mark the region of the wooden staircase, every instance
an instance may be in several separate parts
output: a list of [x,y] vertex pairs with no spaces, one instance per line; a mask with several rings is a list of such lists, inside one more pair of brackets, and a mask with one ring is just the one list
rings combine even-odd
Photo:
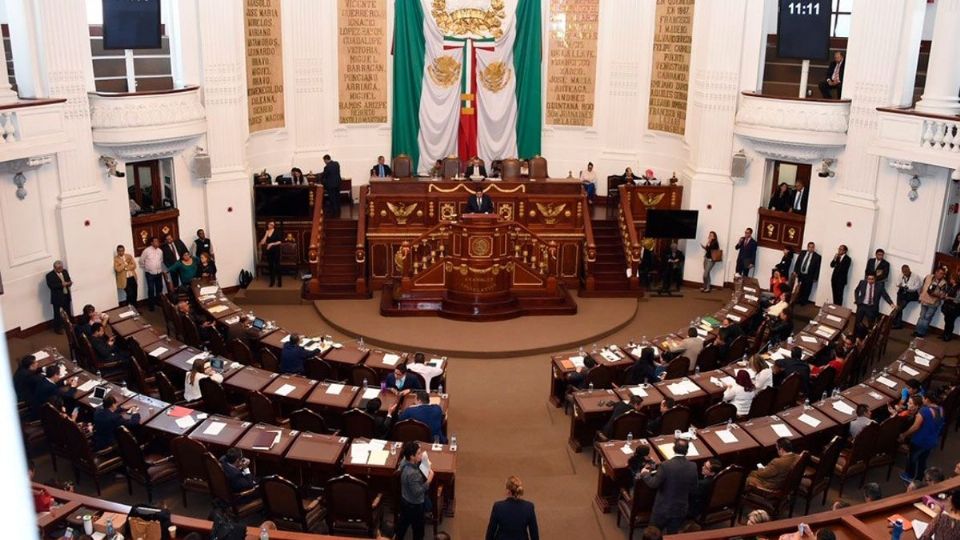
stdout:
[[323,223],[323,244],[324,248],[320,267],[318,288],[310,294],[310,299],[333,299],[370,298],[370,293],[357,293],[357,286],[358,274],[360,267],[355,260],[355,250],[358,227],[358,222],[354,219],[325,219]]
[[635,296],[641,295],[639,290],[631,289],[630,282],[626,275],[627,263],[617,219],[594,219],[592,221],[593,234],[596,247],[596,261],[593,265],[593,274],[595,286],[595,291],[588,291],[581,289],[580,296],[595,297],[612,297]]

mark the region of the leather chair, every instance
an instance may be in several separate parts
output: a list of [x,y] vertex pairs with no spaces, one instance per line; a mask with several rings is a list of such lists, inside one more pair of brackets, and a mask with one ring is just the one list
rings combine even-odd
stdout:
[[156,396],[158,391],[156,383],[156,377],[147,375],[145,371],[137,357],[133,355],[129,364],[130,370],[133,375],[133,381],[136,389],[141,393],[153,396]]
[[641,438],[646,432],[648,419],[644,413],[633,410],[628,410],[614,420],[611,429],[609,437],[601,430],[597,430],[595,434],[595,441],[593,447],[593,460],[594,464],[598,464],[599,448],[599,444],[611,440],[626,440],[631,433],[634,438]]
[[653,504],[656,496],[656,490],[651,488],[643,481],[637,481],[631,491],[621,488],[617,508],[617,526],[619,527],[622,519],[626,518],[626,525],[628,529],[628,540],[633,540],[634,530],[649,523],[651,517]]
[[407,419],[395,423],[392,427],[389,440],[399,442],[407,442],[428,441],[432,440],[430,428],[426,424],[414,419]]
[[171,324],[173,325],[174,330],[173,335],[182,341],[185,341],[186,339],[183,327],[183,318],[170,299],[165,296],[161,296],[161,302],[167,304],[169,307]]
[[274,372],[279,372],[280,363],[277,356],[267,348],[263,348],[260,352],[259,359],[261,368],[267,371]]
[[352,367],[350,381],[353,386],[375,385],[379,382],[380,378],[376,372],[370,367],[360,365]]
[[331,479],[327,482],[325,490],[325,500],[327,507],[326,521],[329,534],[336,535],[355,535],[359,534],[373,537],[379,526],[381,515],[381,494],[374,495],[367,483],[348,474],[344,474]]
[[442,160],[442,176],[444,180],[449,180],[460,175],[462,169],[459,157],[451,156]]
[[898,437],[906,428],[907,419],[895,415],[888,418],[879,424],[877,435],[871,456],[867,464],[867,470],[888,465],[887,475],[886,480],[890,480],[892,469],[895,463],[900,445]]
[[685,356],[680,356],[671,360],[666,366],[665,371],[664,380],[669,380],[681,378],[688,375],[690,366],[690,359]]
[[180,314],[180,322],[182,330],[182,337],[184,342],[188,345],[195,348],[202,349],[206,348],[207,344],[202,339],[198,328],[195,322],[191,317]]
[[748,338],[742,335],[735,338],[728,348],[725,358],[725,363],[728,364],[739,360],[744,357],[748,343]]
[[836,376],[836,372],[834,368],[830,366],[826,366],[817,376],[811,377],[810,392],[806,397],[811,403],[819,401],[825,396],[829,396],[835,384]]
[[[779,516],[786,505],[789,509],[789,517],[793,515],[794,499],[809,457],[808,452],[804,451],[799,456],[783,483],[775,489],[766,489],[762,487],[747,485],[741,498],[744,503],[766,510],[772,516]],[[743,504],[739,509],[742,513]]]
[[228,353],[231,360],[246,365],[254,365],[254,358],[250,347],[240,339],[235,338],[230,340],[227,344]]
[[120,458],[115,453],[112,447],[96,452],[92,449],[90,441],[80,427],[71,421],[65,419],[59,424],[64,433],[64,441],[71,452],[69,458],[72,465],[76,483],[79,484],[79,472],[84,472],[93,478],[98,497],[101,493],[101,477],[120,469],[122,463]]
[[547,160],[541,156],[535,156],[529,160],[529,178],[532,180],[545,180],[549,178],[547,167]]
[[394,178],[402,180],[411,179],[414,175],[412,169],[412,162],[410,157],[405,154],[400,154],[392,159],[392,170]]
[[208,333],[209,350],[215,355],[223,357],[228,357],[228,350],[222,336],[219,331],[213,331]]
[[748,414],[748,418],[758,418],[770,415],[774,413],[774,408],[777,396],[777,391],[774,387],[770,386],[756,393],[752,402],[750,410]]
[[164,321],[167,334],[176,338],[180,339],[179,329],[175,322],[178,318],[174,307],[168,298],[164,295],[160,295],[159,302]]
[[144,486],[147,492],[148,503],[152,503],[154,485],[175,479],[177,471],[172,455],[161,456],[153,454],[145,455],[143,450],[134,436],[126,427],[122,426],[117,429],[116,436],[118,451],[124,466],[124,473],[127,479],[129,495],[133,495],[133,487],[132,482],[136,481]]
[[375,421],[373,417],[364,411],[357,409],[352,409],[343,413],[342,414],[343,435],[352,438],[374,438],[375,430]]
[[183,397],[183,393],[181,390],[177,390],[164,372],[161,371],[156,373],[155,378],[160,399],[171,404],[180,404],[184,403]]
[[729,526],[733,526],[736,518],[747,475],[746,471],[742,467],[734,465],[726,468],[717,473],[710,488],[705,505],[700,515],[696,517],[697,522],[704,527],[717,523],[729,520]]
[[685,431],[689,428],[692,415],[690,409],[685,406],[679,405],[667,411],[661,416],[659,432],[653,435],[662,435],[673,434],[676,430]]
[[316,357],[312,357],[305,360],[305,372],[306,376],[314,380],[321,381],[331,380],[335,378],[335,370],[329,363],[322,359]]
[[64,417],[56,407],[50,403],[45,403],[40,408],[39,413],[40,425],[46,439],[48,448],[50,452],[51,462],[54,471],[58,471],[57,464],[57,457],[61,457],[69,461],[72,457],[73,453],[66,439],[64,429],[62,423],[71,421]]
[[840,480],[838,496],[842,497],[845,483],[848,478],[857,475],[862,475],[860,487],[864,485],[867,466],[873,454],[879,431],[879,424],[871,423],[863,428],[859,434],[853,439],[851,447],[841,452],[836,464],[834,473]]
[[699,367],[701,373],[714,370],[718,368],[720,364],[720,350],[717,346],[709,345],[702,348],[696,360],[696,366]]
[[230,402],[222,385],[211,378],[206,377],[199,380],[199,387],[203,401],[208,413],[214,413],[242,419],[247,416],[248,410],[246,404],[234,404]]
[[76,330],[71,318],[65,309],[59,308],[61,319],[63,321],[64,329],[68,342],[70,357],[79,360],[81,352],[77,340]]
[[825,505],[827,496],[837,461],[845,443],[844,439],[839,436],[834,436],[820,455],[812,455],[810,459],[812,466],[807,466],[798,488],[798,495],[806,499],[805,515],[810,513],[811,500],[820,493],[824,495],[820,505]]
[[171,441],[170,447],[180,484],[180,488],[184,507],[187,507],[187,491],[206,494],[210,493],[207,481],[206,472],[203,462],[203,457],[206,452],[205,446],[200,442],[184,436],[178,436]]
[[277,412],[277,405],[261,392],[257,391],[248,394],[248,405],[249,415],[248,420],[252,422],[286,426],[289,422],[289,419],[281,418]]
[[235,518],[239,519],[260,511],[263,505],[263,501],[260,497],[260,487],[256,486],[245,491],[236,493],[231,489],[221,464],[213,454],[208,452],[203,455],[202,460],[211,494],[215,500],[220,500]]
[[303,408],[292,412],[289,419],[291,429],[319,434],[337,433],[337,431],[328,429],[326,422],[322,416],[311,410]]
[[304,532],[314,531],[321,522],[325,516],[325,510],[319,497],[305,500],[301,497],[295,484],[281,476],[271,475],[262,480],[260,486],[262,494],[265,516],[276,524],[280,529]]
[[703,427],[712,426],[725,423],[731,420],[735,421],[737,418],[737,407],[731,403],[725,402],[721,402],[710,406],[704,411],[703,418]]
[[521,179],[521,166],[519,160],[512,158],[502,160],[501,171],[501,179],[505,181],[516,181]]
[[778,412],[796,405],[800,393],[802,381],[797,374],[792,374],[784,379],[777,391],[772,413]]

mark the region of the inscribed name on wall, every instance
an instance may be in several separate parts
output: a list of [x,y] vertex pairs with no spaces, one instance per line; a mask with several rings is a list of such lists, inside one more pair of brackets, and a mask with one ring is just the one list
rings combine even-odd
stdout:
[[339,0],[338,8],[339,62],[339,122],[343,124],[387,123],[387,23],[386,0]]
[[546,108],[546,125],[593,126],[594,113],[597,46],[599,11],[599,0],[550,0],[549,58],[548,62]]
[[250,133],[259,131],[285,127],[284,108],[281,15],[281,0],[244,0],[244,20],[247,78],[248,124]]
[[650,95],[648,129],[662,131],[681,135],[685,134],[685,124],[688,96],[691,49],[695,0],[657,0],[655,20],[656,25],[653,49],[653,62]]

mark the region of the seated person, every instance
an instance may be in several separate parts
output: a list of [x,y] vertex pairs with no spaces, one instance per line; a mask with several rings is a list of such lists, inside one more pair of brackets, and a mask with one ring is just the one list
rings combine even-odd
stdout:
[[192,363],[191,370],[185,375],[183,396],[185,401],[192,402],[202,399],[200,384],[201,380],[208,377],[218,383],[223,382],[223,376],[213,369],[210,362],[197,359]]
[[[219,460],[224,472],[231,491],[235,494],[244,492],[256,487],[259,483],[252,475],[249,469],[250,460],[243,457],[241,449],[231,446]],[[244,502],[260,497],[259,492],[253,492]]]
[[77,322],[77,337],[79,338],[81,334],[87,336],[88,338],[92,336],[92,325],[95,323],[106,323],[109,318],[107,315],[99,313],[93,305],[88,304],[83,307],[82,312]]
[[663,263],[661,279],[661,291],[668,291],[675,285],[677,291],[681,290],[683,276],[684,254],[680,251],[677,242],[672,242],[668,251],[663,256]]
[[116,445],[116,430],[121,426],[132,427],[140,425],[140,417],[137,406],[129,409],[122,409],[113,395],[108,395],[103,398],[102,405],[93,412],[93,433],[91,441],[93,450],[100,451]]
[[386,440],[389,436],[394,422],[393,416],[399,403],[395,403],[389,410],[386,415],[381,415],[380,410],[382,406],[382,401],[379,397],[368,400],[364,408],[365,412],[374,418],[374,439]]
[[794,452],[794,445],[789,439],[782,437],[776,441],[777,456],[766,465],[748,475],[746,482],[747,488],[758,488],[770,491],[775,491],[783,488],[784,483],[789,475],[790,471],[800,456]]
[[771,326],[770,340],[775,343],[787,341],[793,335],[793,324],[791,319],[789,310],[781,310],[774,321]]
[[816,377],[820,375],[827,367],[833,368],[835,377],[841,373],[846,357],[846,350],[842,341],[833,348],[833,353],[830,360],[824,365],[811,367],[811,376]]
[[529,161],[527,160],[521,160],[520,165],[520,175],[524,177],[530,176],[529,175]]
[[480,177],[484,178],[488,175],[485,166],[477,156],[473,156],[466,166],[464,175],[468,178]]
[[761,356],[756,354],[750,357],[749,364],[750,369],[754,374],[752,379],[757,392],[772,386],[773,382],[773,376],[772,369]]
[[697,360],[704,346],[704,340],[700,338],[696,328],[690,326],[687,331],[687,337],[680,341],[676,348],[672,351],[686,357],[690,360],[689,371],[691,373],[695,371]]
[[290,334],[288,341],[283,346],[281,353],[279,372],[286,374],[296,374],[301,375],[305,373],[305,361],[313,355],[300,345],[301,339],[300,334]]
[[422,390],[416,391],[417,404],[406,409],[399,414],[398,419],[400,421],[411,419],[416,420],[425,424],[430,428],[431,436],[434,440],[439,439],[441,443],[446,444],[447,440],[443,432],[443,426],[444,414],[440,405],[430,403],[430,396],[426,391]]
[[769,286],[770,294],[774,299],[779,298],[785,292],[781,289],[787,284],[787,278],[783,276],[782,272],[780,271],[778,267],[775,267],[772,273]]
[[868,405],[862,403],[857,405],[856,410],[856,418],[849,424],[849,433],[851,439],[855,438],[866,426],[874,423],[871,417],[872,415]]
[[32,398],[30,401],[32,418],[38,419],[41,407],[48,402],[52,403],[58,410],[63,408],[65,399],[72,401],[76,397],[78,380],[75,376],[65,381],[61,377],[60,367],[55,364],[46,366],[43,371],[43,377],[37,379]]
[[392,171],[389,165],[386,164],[384,156],[380,155],[382,156],[378,156],[377,164],[372,167],[370,171],[370,177],[383,178],[392,177]]
[[404,363],[395,367],[394,371],[387,376],[385,381],[387,389],[396,389],[402,397],[412,391],[421,390],[425,390],[422,386],[419,380],[415,377],[408,376],[408,366]]
[[778,186],[777,190],[771,197],[768,205],[768,209],[784,212],[788,211],[793,201],[791,196],[792,194],[788,184],[782,181]]
[[870,482],[865,484],[861,489],[864,500],[864,502],[872,502],[880,500],[883,498],[881,487],[877,482]]
[[653,347],[644,347],[641,351],[640,358],[632,365],[628,369],[625,375],[624,385],[652,384],[659,381],[658,367],[655,361],[655,352]]
[[657,179],[652,169],[646,169],[642,177],[636,181],[636,184],[642,186],[661,186],[661,180]]
[[662,423],[662,415],[673,409],[677,406],[676,401],[672,398],[667,397],[662,401],[660,402],[659,413],[658,415],[650,420],[647,427],[649,433],[653,436],[659,435]]
[[90,342],[96,356],[97,361],[103,363],[120,361],[121,362],[129,361],[130,357],[129,353],[118,346],[114,336],[106,337],[104,325],[100,323],[94,323],[91,328],[93,333],[90,338]]
[[741,369],[736,372],[736,376],[733,383],[726,382],[722,400],[731,403],[737,408],[737,415],[740,417],[745,417],[749,414],[752,403],[756,393],[756,389],[748,372]]
[[590,356],[588,355],[584,357],[583,366],[577,367],[573,373],[568,374],[566,378],[568,387],[568,390],[583,390],[586,385],[586,377],[590,370],[597,366],[597,362]]
[[705,509],[708,503],[716,474],[720,472],[723,468],[722,461],[718,458],[714,457],[707,460],[703,463],[697,485],[694,491],[690,494],[689,515],[689,519],[697,519]]
[[773,385],[778,388],[786,378],[792,374],[796,374],[800,377],[801,383],[801,391],[806,395],[809,390],[810,376],[810,367],[808,363],[803,360],[803,351],[801,347],[795,346],[791,351],[791,356],[788,358],[775,360],[773,371]]
[[631,167],[626,167],[624,172],[619,178],[622,183],[635,183],[639,179],[634,174]]
[[503,161],[499,159],[491,161],[491,168],[489,178],[500,178],[502,173],[502,167]]
[[[615,421],[624,414],[630,411],[641,412],[643,405],[643,397],[636,395],[631,395],[630,400],[627,402],[620,400],[614,404],[610,417],[602,429],[602,433],[608,438],[612,437]],[[635,433],[633,437],[640,437],[641,433]]]
[[199,263],[197,271],[200,278],[206,279],[215,280],[217,271],[215,262],[214,262],[209,253],[202,252],[199,257]]
[[437,159],[434,165],[430,170],[429,173],[432,178],[441,178],[443,175],[443,163],[442,159]]
[[634,453],[628,459],[628,468],[631,472],[632,480],[631,485],[635,484],[638,478],[640,473],[644,467],[653,470],[657,468],[656,462],[649,457],[652,448],[646,444],[641,444],[634,449]]
[[771,317],[779,317],[780,314],[787,312],[790,306],[790,301],[792,297],[790,292],[783,292],[776,300],[776,302],[769,306],[766,310],[766,314]]
[[597,177],[594,168],[594,164],[588,161],[587,170],[581,170],[579,174],[579,178],[583,185],[590,203],[594,202],[596,198],[596,185]]
[[717,331],[717,338],[715,341],[716,345],[720,347],[722,355],[725,356],[732,343],[739,337],[743,336],[744,332],[742,326],[728,317],[726,317],[721,321],[721,325]]
[[169,273],[178,277],[180,284],[188,286],[193,279],[199,275],[199,265],[189,252],[185,252],[181,255],[180,259],[168,268]]
[[421,352],[418,352],[413,355],[413,363],[407,363],[408,370],[418,374],[424,379],[425,390],[431,390],[435,385],[432,384],[434,378],[441,378],[444,372],[443,368],[434,366],[426,363],[425,355]]
[[478,184],[475,191],[475,195],[469,197],[467,207],[464,213],[474,213],[489,214],[494,212],[494,206],[491,197],[484,192],[482,185]]
[[199,312],[192,309],[190,303],[184,299],[178,302],[177,307],[178,313],[182,316],[187,318],[194,322],[197,327],[201,340],[205,341],[209,340],[210,333],[216,331],[215,325],[215,321],[209,317],[206,313]]
[[289,183],[293,185],[303,185],[308,183],[304,176],[301,169],[297,167],[293,167],[290,172],[290,179]]
[[926,394],[918,379],[912,378],[906,381],[906,386],[901,390],[901,394],[899,402],[899,405],[905,407],[909,399],[913,396],[917,395],[922,397]]
[[36,387],[42,377],[35,356],[31,355],[27,355],[22,357],[16,370],[13,376],[13,383],[18,401],[26,402],[30,400],[34,393]]

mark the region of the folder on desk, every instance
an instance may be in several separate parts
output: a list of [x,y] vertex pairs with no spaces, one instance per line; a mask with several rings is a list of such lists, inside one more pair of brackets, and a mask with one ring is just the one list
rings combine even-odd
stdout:
[[251,446],[255,450],[269,451],[280,441],[281,435],[281,431],[274,431],[262,431],[256,438]]

